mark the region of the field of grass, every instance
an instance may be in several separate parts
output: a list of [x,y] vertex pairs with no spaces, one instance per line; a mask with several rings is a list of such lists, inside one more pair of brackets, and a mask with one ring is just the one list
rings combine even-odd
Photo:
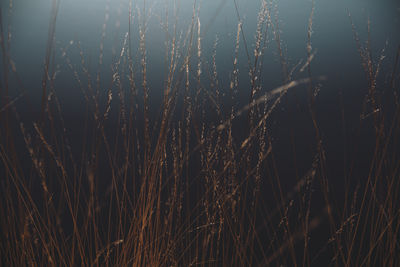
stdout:
[[[400,144],[399,63],[400,45],[396,51],[372,51],[369,23],[366,41],[360,37],[350,15],[349,26],[354,36],[354,49],[358,50],[365,75],[363,96],[350,101],[363,107],[355,114],[348,114],[343,103],[337,102],[338,123],[346,131],[346,121],[351,119],[355,129],[351,138],[347,134],[328,139],[320,126],[329,119],[319,111],[319,91],[330,83],[329,76],[313,76],[313,60],[317,55],[311,45],[313,28],[314,3],[310,11],[304,60],[296,66],[290,66],[281,35],[277,11],[273,1],[261,1],[254,39],[248,39],[235,1],[237,22],[234,43],[222,49],[230,51],[228,77],[221,77],[218,62],[218,38],[211,44],[202,42],[203,27],[196,0],[193,4],[191,21],[182,32],[175,21],[180,1],[169,1],[175,4],[172,15],[166,8],[159,25],[165,33],[162,88],[152,88],[152,64],[160,64],[149,60],[147,18],[154,15],[145,2],[139,8],[130,2],[128,18],[121,18],[121,23],[128,23],[128,30],[111,55],[105,46],[109,15],[105,15],[98,56],[90,59],[78,39],[62,45],[55,42],[59,1],[53,0],[42,78],[40,104],[30,103],[25,94],[29,87],[19,76],[10,52],[12,48],[12,24],[1,15],[12,13],[12,6],[0,11],[1,76],[0,91],[0,266],[400,266]],[[271,42],[282,72],[281,86],[269,88],[263,77],[267,51]],[[67,113],[67,101],[60,97],[58,74],[72,81],[80,99],[73,99],[78,116]],[[344,142],[346,151],[339,159],[327,150],[339,140]],[[281,144],[285,144],[292,152],[290,158],[282,157]],[[301,96],[296,101],[304,112],[296,112],[292,91]],[[296,135],[299,127],[305,136],[300,142]],[[384,60],[391,61],[391,69],[381,67]],[[204,47],[212,50],[211,57],[205,58]],[[105,56],[111,56],[112,63],[104,61]],[[272,121],[281,122],[281,131]],[[279,131],[289,132],[280,137]]]

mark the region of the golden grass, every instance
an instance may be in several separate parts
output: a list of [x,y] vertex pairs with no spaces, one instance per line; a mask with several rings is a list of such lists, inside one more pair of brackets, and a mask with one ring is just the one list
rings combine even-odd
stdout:
[[[239,10],[234,0],[238,22],[228,87],[220,81],[216,56],[219,42],[216,38],[210,65],[203,55],[202,29],[196,2],[193,6],[191,23],[183,34],[178,33],[178,21],[170,22],[171,14],[165,13],[165,75],[162,100],[158,116],[151,114],[151,91],[147,44],[147,19],[151,12],[147,6],[135,11],[131,1],[129,8],[129,28],[111,66],[111,83],[107,84],[100,69],[104,64],[104,45],[109,17],[106,13],[102,30],[97,70],[90,69],[80,42],[72,42],[62,49],[62,57],[86,103],[82,121],[72,125],[80,129],[80,140],[70,138],[68,126],[56,88],[56,73],[54,60],[56,23],[59,1],[54,0],[44,67],[40,118],[34,121],[24,121],[17,107],[18,101],[23,101],[23,93],[12,100],[8,81],[18,73],[10,57],[11,36],[4,31],[4,21],[0,16],[1,57],[4,71],[1,84],[0,137],[1,194],[0,199],[0,261],[3,266],[326,266],[395,266],[400,264],[400,232],[399,161],[400,107],[398,100],[398,66],[400,46],[396,54],[389,84],[377,84],[384,54],[375,63],[371,55],[370,36],[364,48],[352,22],[354,37],[368,81],[368,88],[359,122],[358,138],[366,131],[374,132],[372,155],[355,154],[346,160],[347,167],[343,179],[345,195],[335,193],[325,147],[328,141],[322,136],[316,107],[317,81],[330,82],[323,77],[313,77],[311,67],[315,52],[311,46],[314,7],[313,3],[308,25],[307,58],[297,74],[307,70],[306,77],[294,79],[295,69],[290,70],[282,45],[276,7],[271,1],[262,1],[254,41],[254,53],[250,53]],[[308,171],[297,175],[295,183],[289,186],[280,173],[269,120],[289,91],[304,84],[308,86],[308,110],[310,125],[313,129],[313,156]],[[260,79],[269,32],[275,41],[283,75],[282,86],[274,89],[266,88]],[[242,44],[246,52],[249,102],[240,107],[236,105],[243,81],[239,81],[239,49]],[[358,157],[370,158],[367,178],[353,175]],[[76,67],[70,55],[73,48],[80,52],[80,65]],[[384,88],[394,97],[387,103],[382,100],[384,93],[377,88]],[[139,43],[131,41],[136,29]],[[293,143],[294,158],[296,162],[296,147]],[[22,152],[17,144],[25,145]]]

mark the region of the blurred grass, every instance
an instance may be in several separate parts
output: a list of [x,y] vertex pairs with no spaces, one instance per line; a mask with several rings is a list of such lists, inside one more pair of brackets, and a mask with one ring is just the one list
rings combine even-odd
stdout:
[[[202,28],[197,3],[193,4],[192,19],[185,32],[179,34],[172,14],[165,14],[165,22],[161,25],[166,33],[165,48],[165,76],[160,107],[156,117],[151,111],[151,87],[148,56],[147,19],[151,11],[145,4],[140,10],[130,4],[129,29],[113,57],[110,74],[101,72],[109,16],[105,16],[101,39],[97,69],[91,68],[79,41],[73,42],[61,48],[63,61],[84,98],[84,112],[78,120],[65,114],[57,90],[55,31],[59,1],[54,0],[45,57],[40,117],[26,121],[17,104],[25,97],[11,98],[9,79],[19,79],[10,57],[11,36],[0,16],[2,69],[0,121],[1,197],[1,265],[6,266],[326,266],[395,266],[400,264],[399,224],[399,125],[400,107],[398,102],[399,60],[400,47],[394,56],[383,50],[377,61],[372,58],[370,29],[364,46],[352,21],[354,38],[367,79],[367,88],[358,122],[356,138],[360,140],[369,136],[370,154],[365,154],[361,143],[346,143],[355,153],[344,154],[344,166],[331,164],[326,147],[337,140],[325,139],[320,126],[321,117],[317,109],[321,78],[312,76],[312,60],[316,53],[311,47],[314,6],[310,12],[305,61],[296,68],[290,69],[281,39],[276,6],[272,2],[262,1],[257,21],[254,43],[250,44],[243,31],[240,10],[236,7],[238,22],[235,42],[231,46],[232,54],[231,71],[228,86],[221,82],[217,64],[218,39],[214,43],[212,57],[208,61],[203,55]],[[282,161],[276,140],[285,136],[274,136],[271,118],[282,112],[277,107],[289,105],[288,92],[305,84],[307,88],[307,119],[303,127],[308,129],[311,154],[299,155],[292,124],[292,137],[283,140],[293,149],[293,167]],[[275,41],[283,76],[282,86],[271,90],[262,81],[265,49],[270,40]],[[395,58],[389,82],[380,84],[378,78],[383,72],[381,65],[384,56]],[[238,91],[247,83],[248,102],[238,107]],[[244,64],[249,75],[247,81],[239,80],[240,64]],[[282,172],[282,166],[293,170],[296,176],[289,180]],[[245,48],[247,63],[238,62],[241,45]],[[357,164],[366,160],[370,163],[364,167],[366,176],[357,171]],[[334,177],[332,170],[344,167],[343,177]],[[76,63],[71,55],[73,49],[79,52],[80,60]],[[345,108],[340,106],[343,124],[347,118]],[[303,163],[306,157],[310,165],[297,167],[296,162]],[[298,113],[298,121],[304,122],[303,114]],[[132,41],[134,33],[138,36],[137,43]]]

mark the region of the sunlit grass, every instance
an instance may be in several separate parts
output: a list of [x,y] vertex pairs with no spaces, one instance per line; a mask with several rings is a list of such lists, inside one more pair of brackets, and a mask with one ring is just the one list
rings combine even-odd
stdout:
[[[147,8],[129,5],[128,30],[115,53],[108,73],[104,73],[106,32],[109,17],[105,15],[96,67],[92,67],[78,39],[58,48],[55,42],[58,1],[53,2],[42,84],[40,113],[33,121],[27,121],[17,103],[24,101],[23,94],[12,99],[8,81],[19,77],[10,57],[6,23],[0,16],[3,74],[0,94],[1,224],[0,258],[3,266],[321,266],[395,266],[400,264],[400,233],[399,161],[400,107],[398,102],[399,60],[400,47],[394,56],[382,51],[371,51],[369,38],[364,46],[352,21],[355,44],[367,77],[364,104],[357,127],[357,138],[370,134],[371,155],[363,155],[358,144],[348,144],[356,151],[345,159],[345,177],[335,177],[330,174],[331,169],[344,167],[330,165],[326,145],[336,140],[326,140],[321,130],[317,107],[319,90],[330,78],[313,76],[312,61],[316,54],[311,47],[314,7],[310,12],[305,58],[298,66],[290,67],[282,43],[276,7],[271,1],[261,1],[254,40],[246,40],[240,12],[235,3],[238,22],[232,47],[223,47],[232,51],[229,77],[220,77],[218,61],[218,39],[212,44],[204,44],[198,6],[194,2],[191,22],[183,32],[178,32],[178,22],[165,21],[160,25],[166,33],[163,88],[152,88],[150,79],[156,76],[149,72],[151,64],[161,64],[148,60]],[[299,168],[307,170],[288,180],[280,174],[279,154],[271,121],[288,103],[288,94],[298,89],[299,93],[306,94],[307,122],[303,127],[310,127],[311,154],[301,155],[309,158],[310,165]],[[57,64],[62,64],[84,100],[84,114],[76,121],[71,121],[63,109],[63,100],[58,97]],[[268,42],[274,42],[283,77],[281,87],[271,88],[262,81],[264,57]],[[380,84],[378,77],[385,71],[381,67],[383,56],[395,58],[389,82]],[[159,90],[162,96],[157,114],[152,113],[152,90]],[[355,166],[361,157],[369,159],[369,165],[364,166],[367,176],[359,177]],[[343,185],[344,196],[339,193],[331,179],[338,179]],[[211,58],[204,58],[204,46],[213,47]],[[292,144],[294,162],[298,156],[293,140],[284,140]],[[246,62],[239,62],[239,51],[245,51]],[[242,71],[249,73],[247,81],[239,80]],[[61,52],[61,62],[55,62],[55,54]],[[248,100],[240,99],[244,90]],[[380,53],[377,61],[370,55]],[[347,118],[342,106],[343,122]],[[70,54],[78,52],[79,60]],[[390,101],[382,99],[389,94]]]

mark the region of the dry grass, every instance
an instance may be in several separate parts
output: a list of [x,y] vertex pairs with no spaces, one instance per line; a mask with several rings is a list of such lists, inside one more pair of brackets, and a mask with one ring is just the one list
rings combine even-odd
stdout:
[[[176,1],[173,15],[167,7],[161,25],[165,32],[165,75],[159,113],[156,117],[151,111],[152,100],[147,45],[148,18],[153,14],[145,0],[142,9],[129,5],[129,29],[115,53],[108,78],[102,71],[109,14],[105,14],[101,37],[97,69],[91,69],[80,43],[76,40],[61,49],[62,60],[85,101],[85,111],[80,122],[67,121],[57,90],[55,33],[59,1],[54,0],[44,67],[40,116],[33,121],[24,120],[17,107],[19,101],[24,101],[24,90],[15,98],[11,98],[10,79],[14,79],[23,87],[10,57],[11,27],[0,17],[1,53],[3,68],[0,96],[0,164],[1,168],[0,211],[0,261],[3,266],[326,266],[394,266],[400,265],[400,185],[399,166],[400,106],[398,102],[399,62],[400,46],[395,56],[389,83],[378,84],[384,50],[376,62],[372,58],[370,29],[365,48],[352,22],[354,37],[367,78],[368,88],[359,120],[357,138],[373,132],[371,155],[360,155],[360,144],[351,144],[355,152],[345,159],[344,177],[340,178],[345,195],[337,194],[329,169],[341,166],[331,166],[328,160],[327,143],[322,134],[316,106],[320,82],[325,82],[325,78],[312,76],[312,62],[315,52],[311,46],[314,4],[309,17],[305,62],[291,69],[281,41],[277,8],[271,1],[262,1],[256,27],[253,54],[244,31],[240,11],[235,3],[238,21],[235,41],[232,45],[231,73],[226,86],[220,79],[217,62],[218,38],[215,41],[210,62],[203,55],[202,25],[196,0],[193,5],[191,22],[185,32],[179,32],[177,19],[180,4]],[[288,181],[280,173],[279,152],[276,148],[270,120],[287,99],[288,92],[305,84],[308,88],[308,121],[312,131],[310,164],[303,173],[296,166],[296,143],[292,143],[296,178]],[[282,70],[282,86],[274,89],[266,88],[262,78],[265,51],[270,40],[274,40]],[[240,80],[239,52],[242,45],[246,55],[245,70],[249,73],[247,82]],[[367,177],[357,176],[356,167],[361,157],[369,159]],[[249,103],[238,106],[239,91],[249,93]],[[70,138],[68,125],[76,128],[80,138]],[[73,62],[72,51],[78,51],[80,62]],[[346,120],[345,109],[341,107],[342,121]]]

